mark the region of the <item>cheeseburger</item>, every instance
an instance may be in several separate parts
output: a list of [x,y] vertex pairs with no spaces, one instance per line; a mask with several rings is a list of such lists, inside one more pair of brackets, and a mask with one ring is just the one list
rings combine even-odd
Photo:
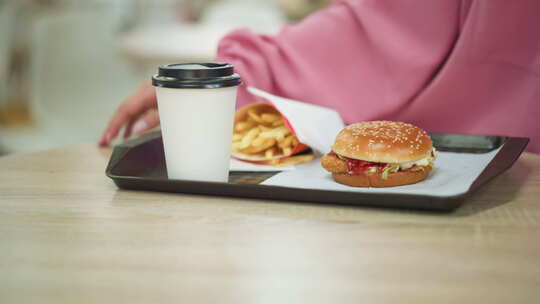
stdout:
[[401,122],[381,121],[371,121],[351,124],[345,128],[338,134],[332,147],[332,151],[324,156],[321,161],[322,166],[331,173],[334,180],[342,184],[355,187],[389,187],[416,183],[426,179],[432,169],[435,156],[435,150],[432,145],[432,141],[425,131],[413,125]]

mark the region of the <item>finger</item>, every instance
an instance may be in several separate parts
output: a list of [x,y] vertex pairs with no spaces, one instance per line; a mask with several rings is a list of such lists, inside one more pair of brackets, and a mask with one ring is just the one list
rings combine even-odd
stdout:
[[123,138],[126,139],[130,137],[132,132],[132,128],[135,121],[137,121],[138,117],[137,117],[130,119],[126,125],[125,126],[124,130],[124,134]]
[[129,120],[124,129],[124,139],[129,138],[134,131],[138,135],[159,125],[159,113],[157,109],[149,109],[148,111],[140,115]]
[[159,114],[157,109],[150,109],[134,124],[133,129],[134,132],[139,135],[159,125]]
[[141,86],[137,92],[127,99],[123,103],[116,112],[110,122],[106,133],[108,133],[110,137],[114,138],[122,126],[131,120],[135,121],[137,117],[143,113],[148,109],[156,106],[156,100],[154,88],[146,83]]
[[144,82],[134,94],[126,99],[120,106],[114,114],[104,132],[101,140],[100,141],[100,145],[108,145],[117,135],[122,126],[148,109],[156,106],[157,103],[154,89],[149,82]]

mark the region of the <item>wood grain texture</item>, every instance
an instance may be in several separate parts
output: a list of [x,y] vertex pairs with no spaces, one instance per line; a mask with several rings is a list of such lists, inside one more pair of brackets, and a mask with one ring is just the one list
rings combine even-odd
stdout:
[[540,293],[540,155],[524,154],[510,170],[492,182],[454,213],[442,214],[357,207],[118,190],[104,172],[111,151],[84,145],[37,153],[14,155],[0,158],[0,303],[260,303],[538,303]]

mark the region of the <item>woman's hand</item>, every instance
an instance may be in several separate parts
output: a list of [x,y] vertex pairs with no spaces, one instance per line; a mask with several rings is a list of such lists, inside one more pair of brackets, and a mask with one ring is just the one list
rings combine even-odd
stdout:
[[124,131],[124,139],[127,138],[134,132],[139,135],[153,128],[159,124],[159,120],[155,90],[150,81],[141,84],[137,91],[123,102],[115,112],[103,134],[99,142],[99,146],[108,146],[117,136],[122,127],[125,126]]

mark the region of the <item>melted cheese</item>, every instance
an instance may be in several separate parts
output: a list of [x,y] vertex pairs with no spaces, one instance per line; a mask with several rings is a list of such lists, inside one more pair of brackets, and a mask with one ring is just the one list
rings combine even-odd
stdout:
[[[414,165],[419,166],[427,166],[432,165],[435,157],[430,153],[427,157],[414,161],[408,162],[398,163],[398,169],[400,168],[405,170],[410,168],[414,166]],[[436,155],[436,151],[434,147],[433,150],[433,155]]]
[[406,170],[416,165],[417,166],[425,167],[426,166],[433,166],[433,163],[436,155],[436,151],[434,147],[431,153],[426,157],[415,161],[390,164],[386,167],[385,167],[383,171],[382,176],[383,179],[387,179],[389,173],[396,172],[400,170]]

